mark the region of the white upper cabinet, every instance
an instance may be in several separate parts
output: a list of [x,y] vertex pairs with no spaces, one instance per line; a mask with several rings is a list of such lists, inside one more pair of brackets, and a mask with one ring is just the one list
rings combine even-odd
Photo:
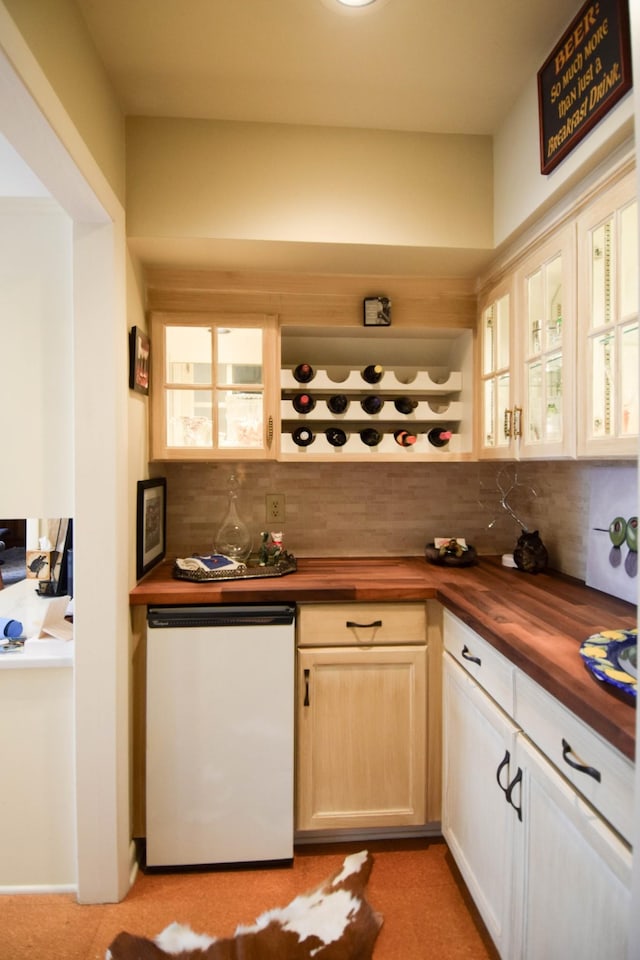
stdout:
[[478,458],[520,459],[636,457],[638,448],[639,409],[638,386],[638,232],[635,175],[632,171],[593,197],[584,197],[565,215],[561,224],[519,254],[494,285],[488,285],[479,303],[478,428]]
[[516,397],[519,406],[514,409],[514,432],[520,458],[575,457],[575,284],[576,264],[574,227],[570,224],[540,246],[525,260],[516,273],[516,300],[514,324],[518,374]]
[[579,269],[578,302],[580,322],[579,335],[579,366],[580,370],[578,456],[635,457],[638,451],[639,400],[638,395],[638,235],[635,172],[631,172],[585,209],[578,219]]
[[492,289],[480,303],[480,316],[479,383],[480,435],[478,445],[479,456],[486,458],[513,458],[515,443],[513,416],[512,327],[513,294],[511,277]]
[[151,458],[155,460],[264,459],[273,456],[276,336],[276,318],[263,315],[212,315],[196,314],[152,314],[151,385]]

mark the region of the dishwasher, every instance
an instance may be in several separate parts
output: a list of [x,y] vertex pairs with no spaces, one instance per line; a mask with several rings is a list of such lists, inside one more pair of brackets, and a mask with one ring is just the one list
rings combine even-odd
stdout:
[[146,866],[151,867],[206,865],[291,860],[293,856],[293,799],[295,604],[266,604],[149,606],[147,620],[146,790]]

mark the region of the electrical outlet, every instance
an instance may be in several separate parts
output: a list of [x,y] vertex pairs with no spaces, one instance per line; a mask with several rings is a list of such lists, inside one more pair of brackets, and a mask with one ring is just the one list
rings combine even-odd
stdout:
[[267,494],[265,498],[266,502],[266,520],[270,523],[282,523],[285,519],[285,498],[284,494]]

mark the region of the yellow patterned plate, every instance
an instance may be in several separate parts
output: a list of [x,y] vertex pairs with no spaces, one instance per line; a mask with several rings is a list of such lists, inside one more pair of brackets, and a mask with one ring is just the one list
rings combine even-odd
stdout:
[[636,698],[637,694],[637,629],[629,630],[621,629],[605,631],[592,636],[582,643],[579,651],[587,667],[597,679],[612,685]]

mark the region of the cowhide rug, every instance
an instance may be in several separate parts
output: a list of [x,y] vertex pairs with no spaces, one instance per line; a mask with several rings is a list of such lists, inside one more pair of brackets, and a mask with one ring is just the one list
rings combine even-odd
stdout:
[[341,869],[315,889],[297,897],[286,907],[269,910],[262,914],[252,926],[239,926],[232,938],[222,939],[194,932],[187,926],[172,922],[154,941],[122,932],[112,942],[106,953],[105,960],[160,960],[177,957],[181,960],[370,960],[382,920],[365,899],[364,892],[373,864],[373,858],[366,850],[346,858]]

